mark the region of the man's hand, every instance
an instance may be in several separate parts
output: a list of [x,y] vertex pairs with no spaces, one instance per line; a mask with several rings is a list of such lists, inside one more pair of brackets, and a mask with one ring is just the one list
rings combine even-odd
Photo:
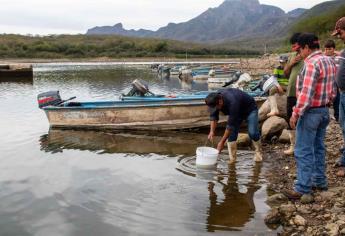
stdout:
[[217,146],[217,149],[219,153],[224,149],[225,142],[221,141],[220,141]]
[[216,134],[212,131],[211,130],[208,136],[208,141],[209,139],[212,143],[213,141],[215,135]]
[[296,129],[296,127],[297,119],[293,116],[292,115],[289,122],[291,129]]
[[280,85],[276,88],[278,89],[278,93],[281,95],[285,94],[284,93],[284,90]]
[[293,66],[302,60],[302,57],[299,53],[297,56],[296,54],[296,58],[295,56],[291,61],[291,66]]

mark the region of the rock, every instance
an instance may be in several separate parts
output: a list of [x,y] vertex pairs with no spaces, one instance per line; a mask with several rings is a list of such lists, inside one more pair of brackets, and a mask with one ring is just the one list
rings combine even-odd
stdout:
[[311,210],[310,210],[304,205],[297,207],[297,211],[302,214],[310,214],[311,212]]
[[308,204],[314,202],[314,199],[312,195],[308,194],[305,194],[301,197],[300,202],[303,204]]
[[267,115],[270,111],[270,105],[268,100],[266,100],[261,106],[259,109],[258,113],[259,117],[259,120],[260,122],[266,120],[268,118]]
[[308,236],[309,235],[312,235],[313,229],[312,227],[308,227],[306,232]]
[[[273,95],[276,97],[279,113],[279,117],[281,117],[286,118],[287,116],[286,107],[286,103],[287,99],[286,95],[281,95],[275,94],[277,95]],[[269,98],[268,101],[269,103]]]
[[300,231],[304,231],[305,227],[304,229],[304,226],[299,226],[298,229]]
[[326,214],[322,217],[326,220],[330,220],[331,218],[331,214],[328,213]]
[[343,235],[341,236],[345,235],[345,228],[340,231],[340,235]]
[[278,205],[284,203],[288,201],[288,199],[284,194],[278,193],[279,194],[275,194],[269,197],[268,196],[267,202],[268,204],[273,205]]
[[345,215],[339,215],[336,217],[340,220],[345,221]]
[[306,225],[306,221],[302,216],[298,215],[296,215],[294,219],[294,221],[295,225],[300,226],[304,226]]
[[243,147],[250,146],[251,141],[249,135],[246,133],[239,133],[238,136],[237,141],[237,145]]
[[262,128],[262,137],[265,139],[275,134],[280,132],[284,129],[288,127],[288,126],[287,122],[282,118],[277,116],[273,116],[264,121]]
[[329,191],[325,192],[321,192],[320,195],[323,201],[329,201],[333,199],[336,194],[336,193]]
[[345,190],[344,189],[343,187],[332,187],[334,188],[329,188],[328,192],[329,191],[330,192],[337,193],[341,193]]
[[284,129],[281,134],[278,140],[280,143],[290,143],[289,132],[287,129]]
[[284,204],[279,207],[279,211],[282,215],[283,216],[287,219],[290,219],[292,215],[296,212],[296,208],[295,205],[288,203],[290,204]]
[[325,228],[327,229],[330,236],[334,236],[338,235],[339,231],[339,226],[337,224],[333,223],[328,223],[330,224],[327,224]]
[[332,207],[331,212],[334,213],[343,213],[344,211],[344,209],[335,205],[335,206]]
[[274,208],[270,210],[266,216],[264,220],[266,224],[280,224],[281,222],[281,216],[277,208]]
[[336,223],[339,227],[340,229],[344,229],[345,227],[345,221],[341,220],[337,220],[339,221],[336,221]]

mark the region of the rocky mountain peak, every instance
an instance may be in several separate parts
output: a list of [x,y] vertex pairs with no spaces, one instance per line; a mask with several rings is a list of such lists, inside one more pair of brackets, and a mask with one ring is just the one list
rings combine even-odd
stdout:
[[122,23],[118,23],[116,24],[112,27],[119,29],[123,29],[123,24]]

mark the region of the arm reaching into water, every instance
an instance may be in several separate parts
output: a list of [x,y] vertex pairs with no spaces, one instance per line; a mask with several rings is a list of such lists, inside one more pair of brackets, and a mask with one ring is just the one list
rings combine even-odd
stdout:
[[215,135],[215,131],[217,126],[217,120],[212,120],[210,124],[210,132],[208,136],[208,140],[210,140],[212,142]]
[[230,135],[231,130],[228,128],[226,129],[225,130],[224,134],[222,138],[218,144],[217,147],[217,151],[218,149],[219,153],[223,150],[225,143]]

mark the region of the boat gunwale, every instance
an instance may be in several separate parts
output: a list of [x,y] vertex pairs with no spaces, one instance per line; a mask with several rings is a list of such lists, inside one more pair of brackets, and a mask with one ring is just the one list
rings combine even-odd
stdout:
[[[100,104],[105,103],[114,103],[114,105],[108,106],[96,106],[98,105],[84,107],[86,106],[69,106],[71,107],[65,106],[49,106],[42,108],[44,111],[59,110],[80,110],[103,109],[122,109],[131,108],[160,107],[183,106],[195,106],[206,105],[204,101],[205,100],[195,99],[192,103],[177,101],[172,100],[173,101],[170,103],[165,103],[170,101],[172,101],[171,100],[161,101],[153,101],[155,100],[147,101],[134,100],[132,101],[113,101],[91,102],[79,102],[82,104],[91,104],[89,105],[100,103]],[[116,104],[126,104],[121,106],[119,106]],[[190,100],[191,99],[187,99],[186,101]]]

